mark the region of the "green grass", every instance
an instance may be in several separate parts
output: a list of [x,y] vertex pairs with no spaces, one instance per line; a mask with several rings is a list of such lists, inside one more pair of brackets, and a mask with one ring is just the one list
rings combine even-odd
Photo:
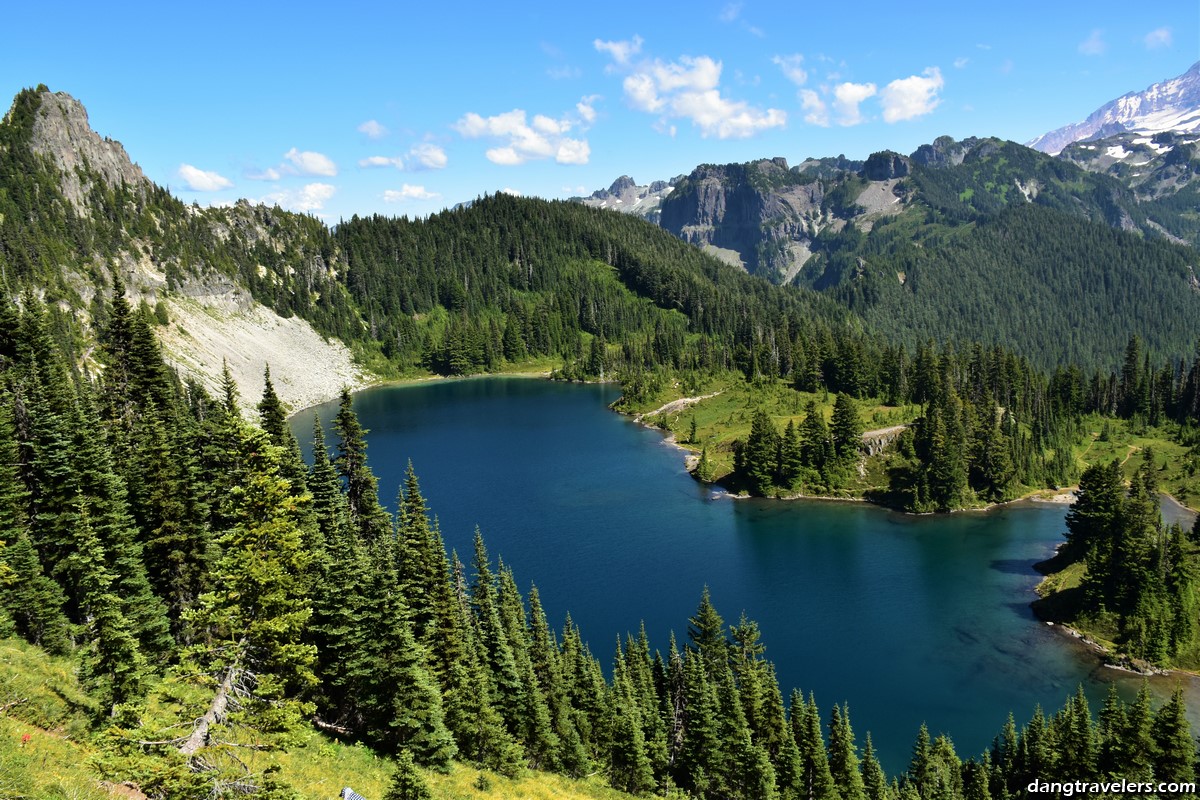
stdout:
[[[714,469],[714,477],[719,479],[733,471],[733,442],[748,437],[753,416],[759,407],[766,411],[781,433],[790,421],[799,426],[805,416],[804,409],[810,401],[815,401],[826,422],[830,421],[835,398],[832,394],[798,392],[781,381],[746,382],[738,372],[703,379],[687,387],[680,381],[665,384],[660,392],[633,406],[621,409],[629,413],[647,414],[642,421],[672,432],[678,445],[698,455],[705,447]],[[856,402],[865,430],[879,429],[912,422],[920,412],[919,406],[892,407],[871,399]],[[869,491],[887,487],[886,456],[865,459],[865,476],[857,476],[837,496],[860,497]],[[680,409],[661,414],[649,414],[671,401],[684,397],[697,397],[716,393],[714,396]],[[689,441],[692,418],[696,420],[696,442]]]
[[94,703],[78,684],[73,665],[69,660],[51,657],[38,648],[17,640],[0,640],[0,707],[7,707],[0,715],[0,797],[13,800],[89,800],[111,796],[100,785],[98,776],[87,765],[95,750],[89,743],[89,717],[94,711]]
[[1150,447],[1154,454],[1160,490],[1171,495],[1184,504],[1194,508],[1200,507],[1200,463],[1192,447],[1179,443],[1177,426],[1171,425],[1160,427],[1138,426],[1128,420],[1112,420],[1093,415],[1086,420],[1086,436],[1074,449],[1075,459],[1080,470],[1090,465],[1108,463],[1115,459],[1122,463],[1122,472],[1126,480],[1130,480],[1143,463],[1145,450]]
[[[90,723],[95,719],[95,704],[78,682],[71,660],[56,658],[18,639],[0,639],[0,709],[0,745],[0,797],[4,800],[109,800],[128,797],[118,785],[130,780],[131,773],[120,773],[118,760],[102,756],[100,744],[103,738]],[[305,800],[333,800],[347,785],[369,800],[382,799],[394,770],[393,762],[362,745],[344,743],[307,728],[284,750],[242,752],[247,765],[257,771],[274,765],[278,778]],[[531,771],[514,780],[456,763],[448,773],[424,772],[435,800],[475,800],[479,798],[519,798],[533,800],[629,800],[631,796],[608,788],[599,774],[579,780]],[[169,728],[204,704],[207,694],[204,688],[175,681],[159,681],[153,686],[139,715],[147,724],[142,733],[161,727],[164,738],[180,734],[180,728]]]

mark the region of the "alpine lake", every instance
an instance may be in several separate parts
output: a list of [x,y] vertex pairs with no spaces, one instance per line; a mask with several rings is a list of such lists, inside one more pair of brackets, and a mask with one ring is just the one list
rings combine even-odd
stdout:
[[[793,687],[814,695],[826,720],[833,704],[847,703],[860,748],[868,730],[889,776],[905,769],[919,726],[950,735],[960,756],[977,755],[990,746],[1011,711],[1020,727],[1039,705],[1051,714],[1082,684],[1096,713],[1112,682],[1126,699],[1133,698],[1144,678],[1106,667],[1088,647],[1034,617],[1029,606],[1039,579],[1031,565],[1050,556],[1063,535],[1066,506],[1028,501],[986,511],[923,516],[903,515],[863,503],[734,499],[690,478],[682,453],[654,431],[606,408],[621,395],[616,385],[576,385],[519,377],[488,377],[375,387],[354,396],[354,408],[368,433],[370,465],[379,479],[381,500],[392,510],[410,460],[446,543],[470,567],[474,529],[480,527],[491,557],[511,566],[523,593],[536,583],[552,626],[560,630],[568,612],[607,671],[618,641],[644,624],[653,648],[666,652],[672,630],[681,647],[705,586],[726,623],[736,624],[742,613],[760,625],[766,658],[774,661],[785,700]],[[1200,680],[1173,674],[1149,679],[1160,699],[1181,684],[1187,692],[1194,728],[1200,727]],[[330,403],[296,414],[291,427],[310,458],[314,413],[328,429],[338,404]],[[1169,518],[1184,514],[1174,505],[1163,507]]]

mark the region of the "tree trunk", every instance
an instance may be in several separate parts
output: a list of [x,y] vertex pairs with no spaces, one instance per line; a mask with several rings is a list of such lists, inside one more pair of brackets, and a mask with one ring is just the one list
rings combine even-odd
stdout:
[[179,753],[190,757],[198,750],[206,745],[208,741],[208,733],[210,726],[223,720],[227,709],[237,667],[231,666],[226,671],[223,679],[206,713],[198,720],[192,733],[179,749]]

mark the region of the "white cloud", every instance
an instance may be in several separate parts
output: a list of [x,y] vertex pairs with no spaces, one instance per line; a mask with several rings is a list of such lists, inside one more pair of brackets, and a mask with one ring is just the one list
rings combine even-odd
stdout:
[[830,120],[828,107],[815,90],[808,89],[801,89],[800,94],[803,109],[806,111],[805,122],[823,127],[829,126]]
[[1143,40],[1146,48],[1152,50],[1166,48],[1170,47],[1173,43],[1172,30],[1168,27],[1160,27],[1146,34]]
[[364,168],[371,168],[393,166],[399,169],[404,169],[404,161],[402,157],[371,156],[358,161],[358,166]]
[[433,143],[426,142],[415,145],[409,152],[409,169],[415,169],[412,159],[423,169],[441,169],[446,167],[448,163],[448,158],[443,148]]
[[663,109],[664,102],[658,96],[654,79],[649,74],[639,73],[625,78],[623,85],[626,97],[635,109],[650,113],[656,113]]
[[523,196],[521,191],[508,187],[505,187],[499,190],[502,193],[517,197]]
[[321,153],[310,151],[300,151],[294,147],[283,156],[289,161],[296,172],[302,175],[316,175],[333,177],[337,175],[337,167],[331,159]]
[[689,118],[700,128],[702,136],[714,135],[720,139],[749,137],[760,131],[786,125],[786,112],[776,109],[768,109],[764,112],[739,101],[732,101],[721,97],[717,89],[700,92],[684,92],[672,99],[672,110],[678,116]]
[[803,57],[800,53],[787,56],[775,56],[771,61],[782,69],[784,76],[797,86],[802,86],[807,82],[808,76],[808,72],[801,65],[803,61]]
[[283,176],[276,168],[268,168],[258,171],[245,171],[244,176],[250,180],[277,181]]
[[489,149],[484,153],[489,160],[500,165],[518,165],[530,160],[553,158],[561,164],[587,164],[591,149],[586,140],[568,137],[568,133],[580,126],[584,129],[596,116],[590,104],[595,97],[583,98],[577,106],[578,118],[567,115],[557,119],[541,114],[536,114],[530,122],[524,110],[518,109],[485,118],[474,112],[467,113],[452,126],[463,138],[490,138],[503,140],[503,144]]
[[1107,49],[1107,44],[1103,38],[1103,31],[1100,29],[1093,29],[1087,39],[1086,39],[1078,45],[1078,50],[1081,54],[1088,55],[1102,55]]
[[190,190],[200,192],[215,191],[233,187],[233,182],[213,171],[205,171],[191,165],[184,163],[178,169],[177,173]]
[[568,80],[578,78],[582,76],[582,70],[577,67],[569,65],[556,65],[551,67],[547,68],[546,73],[549,78],[556,80]]
[[264,204],[277,205],[284,208],[300,212],[307,212],[321,210],[326,202],[333,197],[336,192],[336,186],[324,183],[310,183],[297,190],[290,190],[273,193],[265,196],[257,201]]
[[492,148],[485,151],[485,156],[494,163],[504,166],[514,166],[522,164],[529,158],[518,153],[514,147],[502,147],[500,148]]
[[884,121],[890,123],[917,118],[931,112],[941,103],[938,93],[945,85],[940,71],[936,66],[925,69],[921,76],[912,76],[891,81],[880,93]]
[[599,39],[594,40],[593,45],[597,51],[608,53],[617,64],[622,66],[627,65],[632,57],[639,54],[644,40],[636,34],[630,41],[603,41]]
[[585,124],[590,125],[595,121],[597,114],[594,106],[596,101],[600,99],[600,95],[590,95],[583,98],[576,105],[576,110]]
[[727,4],[722,10],[719,15],[719,20],[725,23],[730,23],[736,20],[740,15],[743,5],[741,2]]
[[669,92],[678,90],[689,91],[707,91],[718,87],[723,64],[707,56],[695,58],[682,56],[679,63],[655,61],[649,69],[660,91]]
[[961,69],[967,66],[969,62],[969,58],[965,57],[959,57],[954,60],[953,65],[956,69]]
[[556,162],[563,164],[583,165],[588,163],[590,155],[590,147],[587,141],[567,138],[562,138],[559,143],[558,150],[555,156]]
[[448,159],[443,149],[436,144],[425,142],[413,146],[406,155],[391,157],[379,155],[367,157],[358,161],[358,166],[362,168],[394,167],[399,170],[416,171],[427,169],[442,169],[447,165]]
[[675,118],[690,119],[704,137],[714,136],[720,139],[749,137],[760,131],[786,125],[786,112],[778,109],[760,109],[742,101],[735,101],[721,95],[719,89],[722,64],[707,56],[693,57],[683,56],[678,61],[666,62],[658,59],[637,64],[622,83],[627,103],[639,111],[660,115],[654,129],[674,135],[674,128],[668,121]]
[[859,107],[862,102],[876,94],[877,88],[874,83],[858,84],[846,82],[835,87],[833,106],[837,114],[837,124],[844,126],[851,126],[859,124],[865,121]]
[[384,137],[388,132],[387,128],[377,121],[373,119],[364,122],[357,127],[357,130],[371,139],[376,140]]
[[390,203],[401,202],[413,200],[430,200],[440,198],[440,194],[428,191],[423,186],[415,185],[403,184],[400,190],[386,190],[383,194],[384,201]]

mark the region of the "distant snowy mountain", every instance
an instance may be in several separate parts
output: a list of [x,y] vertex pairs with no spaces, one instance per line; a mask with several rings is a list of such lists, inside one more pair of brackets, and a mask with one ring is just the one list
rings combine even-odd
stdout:
[[1189,132],[1200,130],[1200,61],[1182,75],[1153,85],[1141,92],[1131,92],[1099,108],[1084,121],[1072,124],[1044,134],[1027,143],[1029,147],[1054,155],[1073,142],[1098,139],[1128,132],[1154,134],[1168,131]]
[[638,186],[631,177],[623,175],[619,178],[606,190],[598,190],[588,197],[575,197],[570,200],[593,207],[610,209],[639,216],[653,222],[658,222],[659,208],[662,200],[673,191],[675,185],[683,176],[679,176],[669,181],[655,181],[645,186]]

